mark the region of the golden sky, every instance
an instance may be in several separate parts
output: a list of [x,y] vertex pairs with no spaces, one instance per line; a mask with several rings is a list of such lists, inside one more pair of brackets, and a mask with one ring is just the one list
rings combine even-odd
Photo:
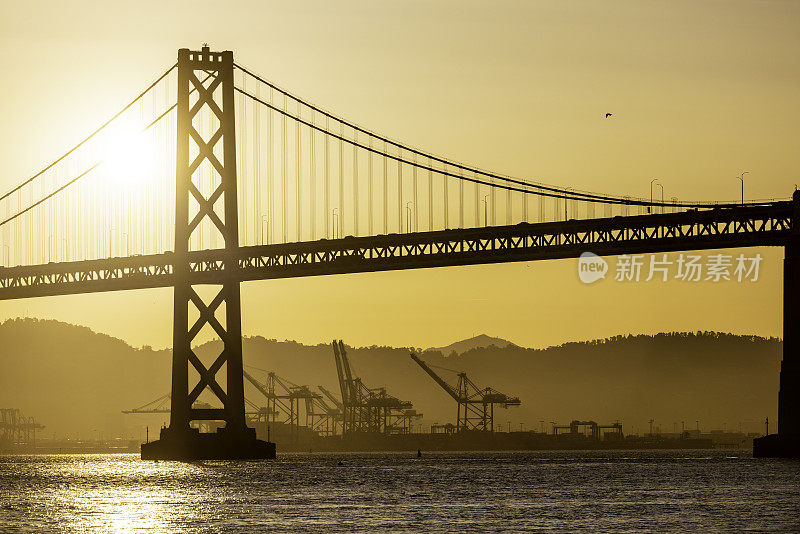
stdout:
[[[649,196],[649,179],[659,177],[667,197],[702,200],[738,199],[740,173],[746,171],[745,196],[752,198],[788,197],[798,182],[798,143],[800,139],[800,3],[785,1],[685,1],[574,2],[564,0],[545,2],[196,2],[3,2],[0,35],[3,96],[0,105],[0,188],[5,190],[35,172],[102,122],[175,60],[177,49],[209,43],[213,49],[233,49],[237,61],[306,99],[369,128],[428,151],[499,172],[553,184],[622,195]],[[484,331],[530,347],[618,334],[672,330],[713,330],[780,336],[782,250],[766,249],[758,283],[619,283],[609,279],[587,287],[576,278],[576,260],[469,267],[247,283],[242,287],[244,333],[318,343],[338,336],[353,344],[440,345]],[[84,324],[137,344],[170,345],[172,295],[170,289],[97,295],[60,297],[0,303],[0,319],[26,314]]]

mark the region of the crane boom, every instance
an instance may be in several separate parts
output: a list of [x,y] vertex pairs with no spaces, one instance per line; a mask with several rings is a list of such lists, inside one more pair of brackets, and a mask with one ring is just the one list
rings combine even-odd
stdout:
[[342,404],[329,390],[322,386],[318,386],[319,390],[332,402],[333,402],[337,409],[342,410]]
[[171,395],[168,393],[154,400],[136,408],[129,410],[123,410],[122,414],[165,413],[170,413],[170,409],[168,405],[164,405],[166,401],[170,401]]
[[338,344],[335,339],[332,343],[334,354],[335,363],[337,371],[337,377],[339,381],[341,396],[342,394],[342,402],[347,404],[349,399],[348,392],[349,387],[342,362]]
[[426,364],[426,363],[413,353],[410,353],[411,358],[435,381],[455,400],[458,402],[463,402],[457,391]]
[[345,347],[342,340],[339,340],[338,344],[339,352],[345,376],[346,382],[349,388],[348,399],[352,402],[358,395],[358,394],[350,364]]
[[264,386],[264,385],[260,383],[251,375],[247,371],[243,370],[243,374],[246,379],[262,394],[267,398],[271,398],[275,395],[271,395]]

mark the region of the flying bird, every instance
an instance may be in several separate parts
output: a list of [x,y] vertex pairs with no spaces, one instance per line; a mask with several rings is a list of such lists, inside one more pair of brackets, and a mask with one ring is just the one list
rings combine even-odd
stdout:
[[607,118],[613,115],[611,114],[613,113],[605,113],[605,118]]

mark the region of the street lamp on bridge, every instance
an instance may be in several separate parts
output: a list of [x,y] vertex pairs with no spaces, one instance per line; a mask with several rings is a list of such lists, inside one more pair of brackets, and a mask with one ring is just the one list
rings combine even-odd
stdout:
[[650,200],[651,206],[647,206],[647,212],[651,214],[653,199],[653,187],[654,183],[659,180],[656,178],[654,178],[650,180]]
[[661,208],[663,214],[664,208],[663,204],[664,202],[664,188],[662,184],[661,183],[657,183],[656,186],[661,188],[661,201],[662,205]]
[[744,175],[749,173],[748,171],[744,171],[738,176],[736,176],[740,179],[741,185],[741,204],[744,205],[744,196],[743,189],[744,181],[743,179]]

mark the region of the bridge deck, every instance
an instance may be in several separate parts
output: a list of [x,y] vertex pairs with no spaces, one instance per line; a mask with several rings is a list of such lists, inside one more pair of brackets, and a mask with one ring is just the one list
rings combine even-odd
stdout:
[[[240,247],[236,255],[237,270],[225,269],[222,264],[229,258],[223,250],[189,252],[191,284],[216,283],[232,278],[241,281],[336,274],[577,257],[587,250],[599,255],[609,255],[762,246],[784,246],[791,230],[792,206],[790,202],[777,202],[771,205],[694,211],[665,214],[563,221],[555,222],[356,237],[284,244]],[[173,253],[0,268],[0,300],[56,295],[164,287],[174,285]]]

